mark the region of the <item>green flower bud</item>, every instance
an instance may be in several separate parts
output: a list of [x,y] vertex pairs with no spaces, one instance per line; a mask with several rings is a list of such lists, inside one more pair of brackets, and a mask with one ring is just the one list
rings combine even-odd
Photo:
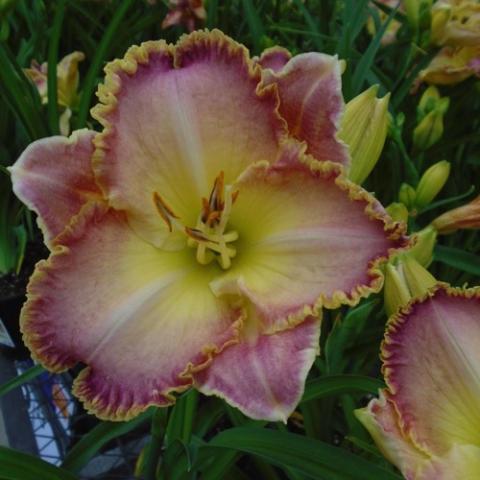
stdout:
[[399,194],[399,198],[400,202],[404,204],[409,210],[413,208],[415,204],[415,200],[416,194],[415,189],[410,185],[406,183],[402,183],[400,187]]
[[433,260],[433,251],[436,243],[437,235],[437,231],[433,226],[428,226],[414,235],[414,239],[416,242],[413,247],[409,250],[408,255],[412,256],[422,266],[427,268]]
[[349,147],[352,161],[348,176],[350,180],[358,184],[363,183],[373,169],[379,158],[386,139],[388,124],[388,105],[390,94],[379,100],[376,96],[379,87],[376,85],[371,87],[350,101],[346,106],[340,129],[339,136]]
[[386,267],[384,291],[384,304],[387,315],[390,316],[396,313],[410,301],[414,298],[420,297],[426,294],[428,290],[437,283],[436,279],[409,253],[398,256],[394,261],[389,262]]
[[402,203],[398,202],[394,202],[389,205],[386,209],[387,212],[391,217],[394,221],[408,223],[408,217],[409,213],[407,207]]
[[444,160],[433,165],[425,171],[421,178],[416,190],[415,205],[419,208],[423,208],[430,204],[442,189],[448,179],[450,171],[450,163]]

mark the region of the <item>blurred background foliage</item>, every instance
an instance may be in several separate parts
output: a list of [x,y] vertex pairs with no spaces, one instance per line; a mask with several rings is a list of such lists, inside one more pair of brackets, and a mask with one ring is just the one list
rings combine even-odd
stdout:
[[[191,478],[214,479],[388,479],[401,478],[382,457],[352,411],[365,403],[382,385],[378,354],[386,320],[381,293],[364,300],[356,308],[325,312],[319,356],[309,376],[304,399],[287,425],[251,421],[216,398],[199,398],[195,391],[182,395],[174,408],[148,412],[138,419],[125,424],[99,423],[64,459],[63,469],[57,469],[0,447],[0,478],[70,479],[114,436],[121,435],[151,421],[151,438],[137,464],[140,478],[185,479]],[[417,107],[426,86],[416,84],[416,79],[438,50],[428,43],[428,26],[422,31],[412,27],[403,11],[365,0],[206,0],[206,18],[196,26],[220,29],[248,47],[254,56],[270,45],[282,45],[295,54],[311,50],[335,54],[347,62],[343,78],[343,91],[346,103],[371,85],[379,84],[378,97],[391,93],[389,105],[390,120],[389,133],[378,163],[364,185],[385,205],[398,201],[402,183],[407,182],[415,188],[426,169],[444,159],[451,163],[448,179],[436,198],[421,209],[410,209],[409,232],[418,232],[444,211],[465,204],[479,194],[480,152],[480,81],[474,76],[457,85],[440,87],[440,96],[449,98],[449,108],[443,116],[443,132],[433,145],[419,150],[412,140],[418,123]],[[66,106],[59,106],[57,64],[70,52],[83,52],[85,59],[79,63],[78,97],[69,106],[71,128],[98,127],[89,116],[106,61],[123,56],[128,47],[146,40],[163,38],[174,43],[186,30],[184,25],[161,28],[170,6],[164,1],[0,0],[0,274],[17,275],[30,245],[40,237],[30,215],[13,196],[7,169],[33,140],[59,132],[60,118]],[[451,235],[439,237],[430,271],[438,279],[457,285],[477,285],[480,277],[480,238],[477,230],[461,230]],[[48,64],[46,97],[42,100],[38,90],[24,72],[34,62]],[[381,39],[391,20],[400,24],[395,40],[387,45]],[[0,395],[22,383],[21,379],[0,390]],[[374,34],[366,28],[367,21],[374,23]]]

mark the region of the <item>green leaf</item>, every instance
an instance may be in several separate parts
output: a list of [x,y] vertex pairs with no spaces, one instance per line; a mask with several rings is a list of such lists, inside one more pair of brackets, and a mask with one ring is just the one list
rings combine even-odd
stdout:
[[367,49],[358,63],[352,78],[352,87],[353,95],[357,95],[361,90],[366,78],[368,72],[372,66],[377,52],[381,45],[382,38],[388,26],[393,19],[398,8],[393,9],[393,10],[372,39]]
[[0,446],[0,477],[5,480],[77,480],[77,477],[73,475],[69,472],[53,465],[33,456],[6,447]]
[[35,378],[46,371],[41,365],[35,365],[20,375],[16,377],[1,385],[0,386],[0,397],[15,389],[19,387],[25,383]]
[[418,212],[418,216],[428,211],[430,211],[439,207],[445,207],[445,206],[456,202],[462,200],[470,195],[475,191],[475,186],[471,185],[468,190],[461,194],[445,199],[433,202],[429,205]]
[[242,2],[247,22],[250,30],[251,36],[253,42],[255,53],[260,54],[263,48],[263,41],[265,37],[265,31],[260,17],[252,0],[242,0]]
[[316,22],[310,13],[307,8],[301,0],[293,0],[298,9],[299,9],[304,17],[305,22],[308,26],[310,30],[311,36],[312,41],[318,51],[323,51],[323,43],[320,35],[320,31],[318,26]]
[[185,444],[189,444],[198,400],[198,392],[193,389],[182,395],[177,401],[171,412],[166,431],[166,444],[168,445],[176,440],[180,440]]
[[67,454],[63,462],[62,467],[73,472],[77,472],[90,461],[103,446],[111,440],[129,432],[151,419],[154,410],[149,410],[129,422],[102,422],[85,435],[82,438]]
[[222,432],[212,439],[204,448],[227,448],[258,456],[274,465],[281,467],[288,467],[316,479],[333,480],[400,480],[401,477],[343,449],[335,447],[326,443],[296,434],[257,428],[239,427]]
[[311,400],[332,396],[355,393],[371,393],[376,394],[378,390],[386,386],[381,380],[375,378],[359,375],[347,375],[333,375],[320,377],[307,382],[301,402],[307,402]]
[[134,2],[134,0],[123,0],[118,6],[99,44],[95,54],[91,62],[90,67],[85,78],[84,84],[79,107],[79,111],[77,121],[77,128],[81,128],[85,127],[93,94],[96,87],[98,77],[108,54],[109,50],[113,43],[116,35],[122,23],[123,19]]
[[434,260],[435,260],[465,272],[480,276],[480,257],[476,255],[457,248],[437,245],[434,251]]
[[59,123],[57,89],[57,74],[58,54],[60,38],[62,31],[62,27],[65,11],[66,0],[59,0],[56,5],[55,15],[51,32],[48,53],[48,66],[47,77],[48,99],[47,107],[50,130],[53,135],[59,134]]

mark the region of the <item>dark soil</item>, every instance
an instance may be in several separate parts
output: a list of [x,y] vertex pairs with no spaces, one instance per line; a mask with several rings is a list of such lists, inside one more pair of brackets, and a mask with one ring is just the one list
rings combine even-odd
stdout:
[[24,295],[28,281],[34,269],[36,263],[40,260],[48,256],[48,250],[44,244],[40,234],[34,241],[28,243],[26,248],[25,257],[20,274],[11,273],[1,276],[0,277],[0,300]]

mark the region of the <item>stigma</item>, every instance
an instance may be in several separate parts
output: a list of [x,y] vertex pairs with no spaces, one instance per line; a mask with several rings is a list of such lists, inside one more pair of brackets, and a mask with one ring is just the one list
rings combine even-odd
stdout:
[[225,185],[223,170],[215,179],[209,198],[202,198],[201,205],[201,210],[194,228],[183,225],[170,207],[156,191],[153,195],[153,201],[160,216],[167,226],[170,232],[174,230],[182,230],[188,238],[187,245],[192,248],[196,248],[196,259],[201,265],[206,265],[216,260],[223,269],[229,269],[237,252],[232,243],[240,237],[235,230],[227,230],[228,222],[233,205],[238,197],[239,191],[233,189],[232,185]]

